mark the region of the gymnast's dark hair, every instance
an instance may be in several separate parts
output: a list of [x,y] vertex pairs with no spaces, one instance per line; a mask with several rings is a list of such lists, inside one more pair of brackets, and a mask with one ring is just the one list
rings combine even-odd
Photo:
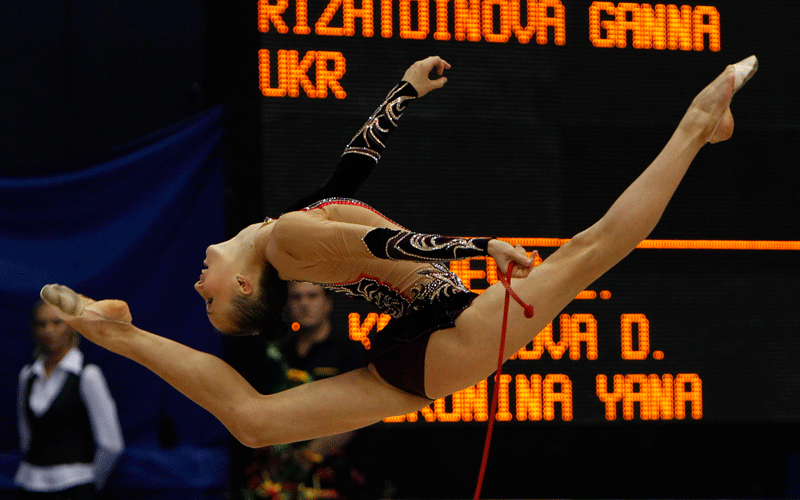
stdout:
[[268,340],[279,340],[288,330],[282,319],[282,314],[286,304],[288,295],[287,282],[279,278],[277,271],[272,265],[266,263],[259,280],[259,292],[253,296],[236,295],[232,301],[232,317],[235,333],[231,335],[253,335],[260,334]]

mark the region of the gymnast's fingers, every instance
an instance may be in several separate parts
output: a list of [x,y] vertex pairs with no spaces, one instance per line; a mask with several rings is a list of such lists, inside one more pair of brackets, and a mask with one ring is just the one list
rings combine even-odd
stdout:
[[440,57],[436,56],[437,59],[436,64],[437,72],[440,77],[443,73],[445,69],[450,69],[451,65],[446,61]]
[[443,87],[447,81],[447,77],[441,77],[436,79],[430,80],[430,86],[434,89],[438,89]]

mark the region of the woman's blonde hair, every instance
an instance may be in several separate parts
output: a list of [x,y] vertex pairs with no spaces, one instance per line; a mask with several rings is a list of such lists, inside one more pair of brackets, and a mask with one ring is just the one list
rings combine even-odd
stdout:
[[[34,342],[33,358],[35,359],[43,354],[43,350],[35,334],[36,325],[39,320],[38,314],[41,307],[48,304],[41,299],[39,299],[34,305],[31,311],[29,326],[30,332]],[[70,343],[72,347],[76,347],[79,345],[81,337],[79,333],[70,327],[69,328],[72,334],[72,337]]]

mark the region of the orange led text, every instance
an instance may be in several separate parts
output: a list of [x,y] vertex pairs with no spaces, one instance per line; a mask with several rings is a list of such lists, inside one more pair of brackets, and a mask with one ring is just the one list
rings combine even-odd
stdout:
[[720,14],[714,6],[667,5],[661,4],[652,5],[627,2],[618,3],[603,1],[594,1],[589,9],[589,37],[592,44],[599,48],[626,48],[630,39],[633,49],[643,49],[697,51],[704,51],[707,43],[709,51],[721,51]]
[[[554,420],[571,421],[573,417],[573,386],[568,376],[563,374],[533,375],[529,378],[522,374],[514,376],[503,374],[498,382],[498,408],[496,416],[497,421],[527,421]],[[445,398],[441,398],[422,410],[405,415],[386,418],[384,422],[395,423],[420,421],[420,415],[425,422],[454,422],[487,421],[489,417],[490,394],[488,390],[488,381],[484,380],[475,386],[470,387]],[[512,410],[512,397],[514,405]]]
[[[346,99],[346,93],[339,81],[344,75],[346,71],[346,59],[340,52],[316,51],[307,51],[301,60],[298,50],[277,50],[277,65],[273,67],[270,51],[264,48],[258,51],[259,65],[259,86],[263,96],[280,97],[299,97],[302,90],[309,98],[327,98],[329,89],[337,99]],[[273,73],[277,73],[277,86],[273,87]],[[308,74],[313,70],[314,82]]]
[[[314,23],[313,33],[321,36],[354,36],[373,37],[377,28],[384,39],[397,35],[404,39],[424,40],[430,36],[439,41],[454,40],[458,41],[506,43],[515,38],[519,43],[526,44],[534,39],[540,46],[552,42],[556,45],[564,45],[566,41],[566,29],[565,8],[561,0],[359,0],[356,6],[356,0],[328,0],[328,4]],[[263,34],[273,30],[286,35],[290,30],[287,20],[294,14],[295,23],[291,30],[294,34],[307,35],[312,33],[312,28],[309,24],[308,0],[294,0],[294,9],[290,9],[290,0],[258,0],[258,28]]]
[[607,420],[617,420],[618,407],[621,403],[623,420],[633,420],[636,416],[636,405],[639,409],[638,415],[641,420],[681,420],[687,418],[687,405],[692,419],[701,419],[703,415],[702,380],[697,374],[681,373],[674,377],[668,373],[660,377],[656,374],[646,375],[642,374],[614,375],[610,384],[607,376],[602,374],[596,376],[596,394],[605,407],[605,416]]

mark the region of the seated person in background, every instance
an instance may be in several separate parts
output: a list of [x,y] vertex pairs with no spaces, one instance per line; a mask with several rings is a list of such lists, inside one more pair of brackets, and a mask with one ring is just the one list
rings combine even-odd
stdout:
[[18,391],[18,423],[23,460],[15,476],[19,499],[85,500],[95,498],[96,492],[102,489],[123,449],[123,441],[115,405],[99,367],[85,363],[84,356],[78,348],[79,334],[58,317],[53,306],[40,301],[32,308],[31,329],[36,347],[34,353],[36,360],[32,365],[27,365],[20,371]]
[[[304,493],[339,499],[357,499],[373,497],[362,473],[354,468],[354,462],[345,450],[357,432],[353,431],[319,438],[294,445],[281,445],[255,450],[246,471],[248,491],[262,498],[278,498],[281,493],[288,498],[304,498]],[[268,356],[283,367],[284,379],[276,389],[282,390],[311,381],[330,377],[366,366],[365,351],[361,344],[350,339],[346,332],[334,328],[332,322],[334,304],[333,293],[318,285],[302,282],[289,282],[286,318],[292,329],[283,343],[268,348]]]
[[331,321],[331,315],[333,308],[333,292],[315,284],[299,282],[289,282],[288,288],[287,314],[295,334],[290,334],[285,343],[283,351],[284,359],[291,368],[305,371],[315,379],[325,378],[366,366],[364,349],[360,343],[350,340],[345,332],[334,331]]

